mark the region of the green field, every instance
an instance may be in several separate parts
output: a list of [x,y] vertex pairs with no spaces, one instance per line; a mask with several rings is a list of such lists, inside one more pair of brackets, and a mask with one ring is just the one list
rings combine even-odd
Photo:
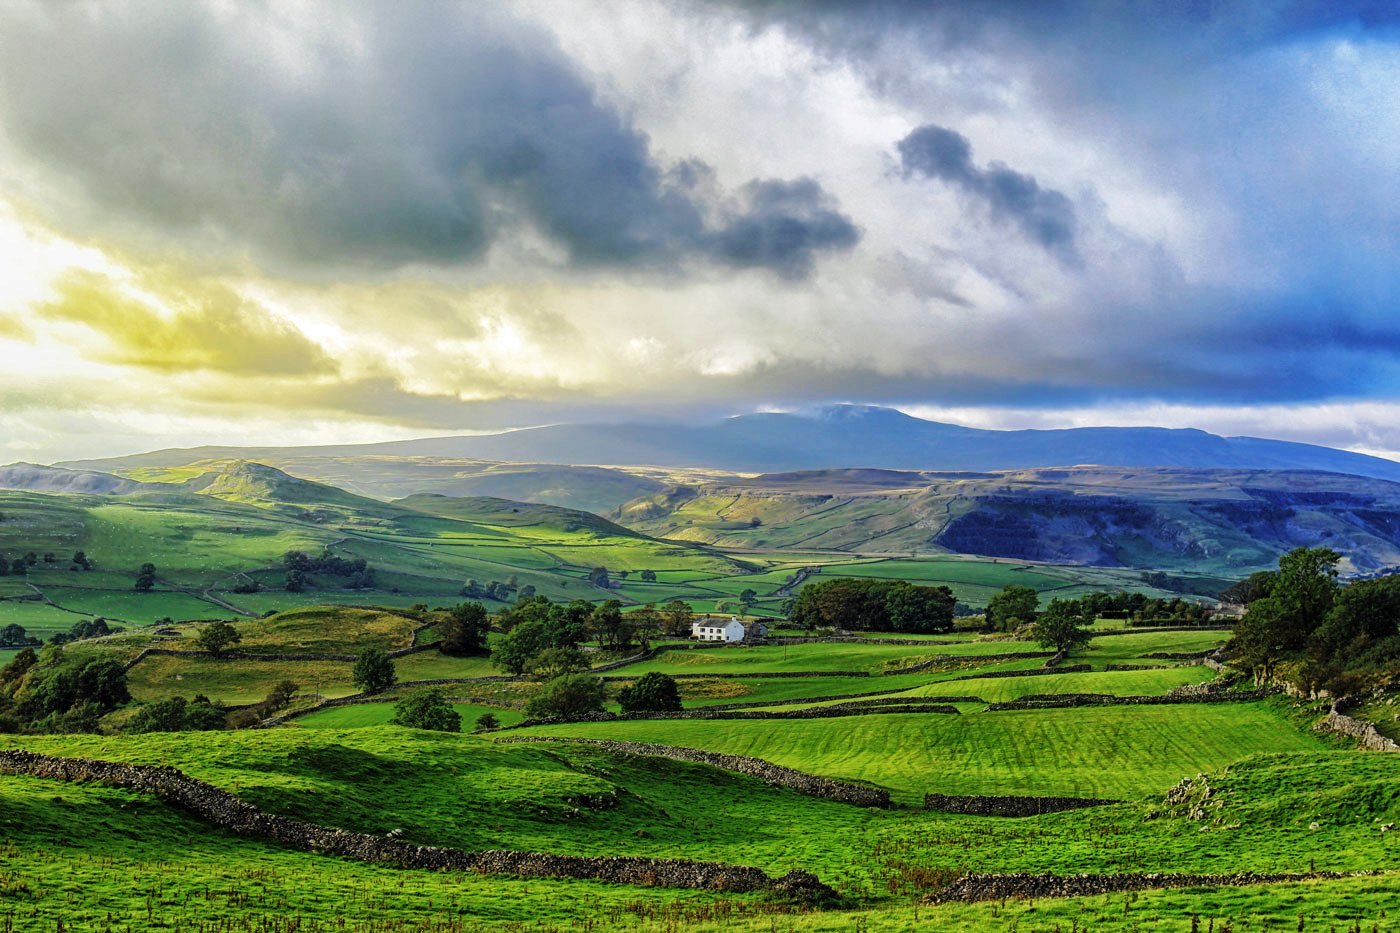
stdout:
[[754,756],[826,776],[853,779],[885,786],[905,802],[917,801],[924,793],[1058,795],[1131,799],[1162,792],[1182,777],[1218,768],[1249,754],[1267,751],[1320,749],[1322,741],[1300,732],[1270,704],[1242,704],[1126,707],[1122,706],[987,713],[956,716],[911,714],[805,720],[713,721],[634,721],[546,726],[524,730],[530,734],[618,739],[679,745],[725,753]]

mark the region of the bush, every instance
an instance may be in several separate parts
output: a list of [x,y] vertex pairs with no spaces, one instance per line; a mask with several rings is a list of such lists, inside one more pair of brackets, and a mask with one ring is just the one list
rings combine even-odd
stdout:
[[643,711],[679,711],[682,707],[678,686],[674,678],[659,672],[651,672],[644,675],[636,682],[620,691],[617,698],[624,712]]
[[390,720],[391,724],[415,728],[448,732],[461,732],[461,717],[452,707],[443,692],[438,689],[430,689],[409,695],[396,703],[394,715]]
[[575,719],[590,713],[603,712],[606,695],[605,687],[601,679],[580,674],[568,674],[553,679],[533,698],[527,703],[525,710],[527,717],[535,719],[549,718]]
[[180,696],[175,696],[145,704],[127,722],[125,732],[136,733],[198,731],[210,731],[224,728],[226,723],[226,711],[212,704],[206,697],[198,696],[190,703]]

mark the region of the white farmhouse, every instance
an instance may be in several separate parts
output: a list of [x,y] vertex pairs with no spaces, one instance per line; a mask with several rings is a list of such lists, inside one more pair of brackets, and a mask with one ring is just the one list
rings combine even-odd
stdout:
[[732,618],[726,621],[721,621],[707,618],[694,622],[692,626],[692,637],[705,642],[739,643],[745,638],[746,632],[745,626],[736,618]]

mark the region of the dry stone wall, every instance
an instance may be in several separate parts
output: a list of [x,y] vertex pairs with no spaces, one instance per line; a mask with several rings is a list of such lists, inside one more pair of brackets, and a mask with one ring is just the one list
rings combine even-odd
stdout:
[[35,776],[73,782],[93,782],[147,793],[238,835],[270,840],[298,850],[405,868],[599,881],[646,886],[690,888],[738,892],[774,890],[809,900],[835,900],[836,893],[810,874],[795,872],[776,881],[757,868],[712,862],[619,856],[587,857],[494,850],[471,852],[445,847],[421,846],[384,837],[317,825],[262,811],[225,791],[168,767],[132,765],[91,759],[53,757],[24,751],[0,751],[0,773]]
[[1362,748],[1374,751],[1391,752],[1400,751],[1400,744],[1380,733],[1373,724],[1345,715],[1334,708],[1314,726],[1315,730],[1335,733],[1345,735],[1355,739]]
[[925,903],[972,902],[997,900],[1092,896],[1101,894],[1163,888],[1243,886],[1362,876],[1369,873],[1310,872],[1304,873],[1250,873],[1227,874],[1179,874],[1157,873],[1057,875],[1049,873],[970,874],[926,897]]
[[1113,804],[1121,801],[1091,798],[1016,796],[974,796],[926,794],[923,808],[948,813],[1011,817],[1024,817]]
[[517,743],[536,742],[559,742],[597,746],[616,753],[665,758],[702,764],[755,777],[769,785],[783,787],[808,795],[866,807],[890,807],[890,796],[886,790],[829,779],[788,768],[758,758],[714,753],[686,747],[596,739],[580,739],[530,736],[498,739],[497,741]]

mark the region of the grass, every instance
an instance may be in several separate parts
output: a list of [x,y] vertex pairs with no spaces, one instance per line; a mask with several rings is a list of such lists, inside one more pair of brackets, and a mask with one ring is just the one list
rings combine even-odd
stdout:
[[1001,712],[955,716],[909,714],[810,720],[705,721],[634,721],[534,727],[527,734],[620,739],[687,746],[725,753],[754,756],[826,776],[866,781],[889,788],[898,800],[915,803],[924,793],[1060,795],[1123,799],[1161,792],[1184,776],[1222,767],[1247,755],[1263,751],[1323,749],[1322,740],[1298,731],[1269,702],[1219,705],[1113,707]]
[[346,696],[358,691],[351,679],[352,664],[348,662],[316,662],[225,660],[160,656],[152,655],[145,658],[128,672],[129,689],[136,700],[147,701],[174,695],[192,696],[201,693],[216,701],[231,704],[250,704],[262,700],[278,682],[289,680],[298,684],[304,694],[317,692],[330,697]]
[[1025,642],[942,643],[935,646],[852,643],[814,643],[669,651],[653,659],[624,668],[619,673],[630,675],[655,671],[692,674],[824,671],[878,671],[890,664],[914,664],[938,654],[974,657],[1011,652],[1044,650]]
[[[229,837],[140,794],[95,786],[0,776],[0,924],[10,915],[22,929],[196,928],[200,922],[287,933],[294,929],[413,930],[531,929],[660,930],[810,930],[1003,929],[1185,930],[1189,915],[1230,920],[1236,930],[1293,927],[1301,914],[1310,930],[1347,917],[1389,928],[1379,909],[1400,890],[1393,876],[1247,888],[1152,892],[1061,900],[914,907],[911,899],[959,871],[1285,871],[1400,867],[1400,849],[1375,830],[1378,821],[1400,816],[1400,763],[1394,756],[1325,752],[1255,756],[1214,777],[1221,819],[1204,825],[1172,814],[1148,819],[1147,803],[1137,803],[1022,820],[955,816],[921,811],[871,811],[808,798],[698,765],[614,756],[592,747],[515,745],[380,726],[345,730],[306,728],[247,733],[0,739],[3,746],[179,767],[273,811],[375,833],[398,827],[413,841],[470,848],[498,846],[584,854],[655,854],[745,862],[773,873],[805,867],[856,899],[851,910],[777,914],[760,899],[587,883],[444,875],[372,867]],[[576,809],[569,797],[616,790],[619,804],[609,810]]]

